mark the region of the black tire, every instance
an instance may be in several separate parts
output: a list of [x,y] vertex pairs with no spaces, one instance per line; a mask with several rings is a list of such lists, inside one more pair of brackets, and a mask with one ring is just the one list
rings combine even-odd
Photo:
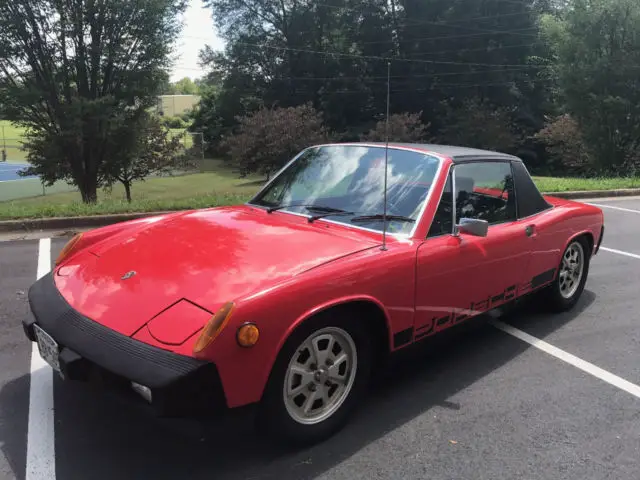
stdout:
[[[558,265],[558,270],[554,282],[545,289],[546,298],[545,298],[548,309],[554,312],[565,312],[571,310],[579,300],[584,290],[589,271],[591,255],[591,249],[588,241],[583,235],[571,241],[566,248]],[[577,244],[582,248],[583,256],[583,267],[581,276],[576,290],[568,297],[563,295],[561,289],[561,275],[563,260],[568,251],[575,245],[573,244]]]
[[[370,331],[364,330],[357,318],[345,318],[345,314],[332,311],[307,320],[296,329],[286,342],[276,360],[258,410],[257,424],[260,431],[282,443],[299,446],[315,444],[324,440],[335,434],[347,424],[368,387],[371,371],[373,344]],[[327,418],[318,423],[304,424],[296,420],[289,412],[285,403],[283,390],[289,363],[295,355],[299,355],[299,348],[308,337],[326,328],[337,328],[349,334],[355,345],[357,360],[357,366],[353,383],[341,405]]]

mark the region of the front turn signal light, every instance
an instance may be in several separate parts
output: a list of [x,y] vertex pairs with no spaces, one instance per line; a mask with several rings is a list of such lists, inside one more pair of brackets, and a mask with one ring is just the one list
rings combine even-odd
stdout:
[[72,253],[73,253],[74,249],[82,237],[83,233],[79,233],[74,236],[64,247],[58,256],[55,261],[55,266],[57,266],[61,263]]
[[239,327],[236,335],[238,344],[242,347],[248,348],[254,346],[258,342],[259,336],[259,329],[255,324],[251,323],[245,323]]
[[200,353],[216,338],[223,329],[229,320],[231,316],[234,306],[234,302],[228,302],[221,307],[210,320],[209,320],[200,334],[193,348],[194,353]]

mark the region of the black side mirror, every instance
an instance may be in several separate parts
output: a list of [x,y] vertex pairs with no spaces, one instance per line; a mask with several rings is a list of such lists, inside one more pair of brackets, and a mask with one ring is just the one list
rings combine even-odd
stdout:
[[486,237],[488,232],[488,222],[485,220],[466,218],[461,218],[459,224],[456,224],[456,232],[466,233],[475,236]]

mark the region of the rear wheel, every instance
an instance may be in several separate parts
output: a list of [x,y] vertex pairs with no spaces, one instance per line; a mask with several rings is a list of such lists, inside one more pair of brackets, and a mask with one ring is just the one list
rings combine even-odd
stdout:
[[350,415],[367,386],[371,361],[371,343],[365,331],[354,321],[328,314],[311,320],[300,326],[287,341],[274,366],[262,403],[258,420],[263,428],[271,435],[290,443],[314,443],[329,437],[346,424]]
[[570,242],[564,252],[558,268],[558,273],[555,280],[547,289],[549,305],[552,310],[561,312],[569,310],[575,306],[583,292],[586,282],[589,270],[590,256],[589,243],[584,237],[580,237]]

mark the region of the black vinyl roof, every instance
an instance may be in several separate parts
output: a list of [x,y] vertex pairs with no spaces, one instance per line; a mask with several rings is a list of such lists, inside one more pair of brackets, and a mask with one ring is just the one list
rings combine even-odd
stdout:
[[[426,150],[449,157],[455,162],[469,161],[475,159],[485,159],[489,158],[516,161],[521,161],[521,159],[512,155],[493,151],[457,146],[433,144],[401,143],[390,142],[390,147],[396,146],[400,147],[411,148]],[[372,142],[374,145],[385,146],[385,143],[379,142]],[[371,142],[362,142],[366,144]]]

